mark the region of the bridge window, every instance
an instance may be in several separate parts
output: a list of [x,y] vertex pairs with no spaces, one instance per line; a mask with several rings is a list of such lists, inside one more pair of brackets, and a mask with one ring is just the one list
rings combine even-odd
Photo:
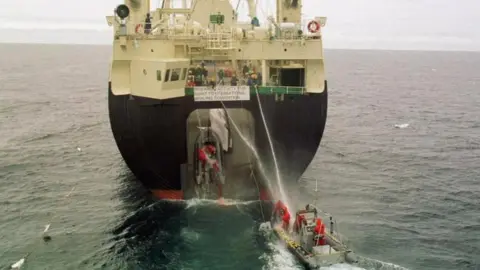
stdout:
[[157,74],[156,72],[157,77],[157,81],[161,81],[162,79],[161,74],[161,70],[157,70]]
[[165,82],[168,82],[170,78],[170,69],[167,69],[166,72],[164,79]]
[[182,68],[175,68],[177,69],[172,69],[171,81],[178,81],[180,77],[181,74],[180,74],[182,70],[180,69]]
[[186,78],[187,72],[187,68],[183,68],[182,70],[182,74],[181,79],[183,82]]

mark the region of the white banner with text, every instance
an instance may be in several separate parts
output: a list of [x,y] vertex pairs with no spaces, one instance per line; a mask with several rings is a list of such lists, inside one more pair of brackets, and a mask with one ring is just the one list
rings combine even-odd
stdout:
[[243,101],[250,100],[250,86],[218,86],[214,88],[206,86],[207,87],[194,87],[194,101],[198,102],[219,101]]

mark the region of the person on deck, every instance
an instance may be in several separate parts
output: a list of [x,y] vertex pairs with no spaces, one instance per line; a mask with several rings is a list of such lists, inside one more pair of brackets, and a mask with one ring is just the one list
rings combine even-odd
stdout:
[[194,82],[196,86],[203,86],[203,82],[204,74],[202,67],[199,65],[197,65],[194,71]]
[[151,32],[152,26],[150,13],[147,13],[146,16],[145,20],[144,33],[146,34],[150,34]]
[[236,74],[233,74],[230,81],[231,86],[237,86],[238,82],[238,77],[237,79]]
[[189,87],[195,87],[195,84],[193,80],[189,79],[188,81],[187,79],[187,83],[186,86]]
[[218,74],[218,81],[220,85],[224,85],[225,72],[224,69],[220,68],[222,69],[219,69],[217,76]]

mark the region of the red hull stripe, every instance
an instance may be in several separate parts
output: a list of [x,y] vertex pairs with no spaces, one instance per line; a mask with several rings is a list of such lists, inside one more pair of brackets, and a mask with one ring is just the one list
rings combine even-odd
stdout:
[[151,191],[156,198],[161,199],[179,200],[183,200],[184,199],[184,195],[182,190],[151,190]]

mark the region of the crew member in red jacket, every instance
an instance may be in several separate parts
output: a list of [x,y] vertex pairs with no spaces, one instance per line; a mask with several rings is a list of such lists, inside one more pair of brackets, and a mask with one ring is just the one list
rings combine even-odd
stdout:
[[285,207],[286,208],[282,209],[283,214],[282,217],[282,222],[283,220],[282,226],[285,231],[288,232],[290,223],[291,216],[287,208]]
[[274,210],[274,215],[277,215],[282,221],[282,228],[287,231],[288,231],[290,220],[291,217],[289,212],[287,208],[282,201],[279,200],[276,204]]
[[320,246],[326,245],[325,232],[325,226],[320,218],[317,218],[316,221],[316,226],[314,229],[314,241],[315,245]]
[[277,202],[274,209],[274,214],[278,214],[281,209],[286,208],[286,207],[283,202],[279,200],[278,202],[277,200]]
[[300,211],[296,213],[298,214],[297,215],[296,220],[294,226],[294,231],[295,233],[299,233],[301,228],[303,224],[306,224],[306,220],[304,214],[305,211]]
[[215,157],[216,151],[216,147],[210,144],[206,144],[201,148],[199,148],[198,156],[200,161],[202,162],[202,168],[203,170],[207,170],[206,165],[208,165],[212,167],[216,173],[220,172],[220,168],[218,164],[218,162]]

